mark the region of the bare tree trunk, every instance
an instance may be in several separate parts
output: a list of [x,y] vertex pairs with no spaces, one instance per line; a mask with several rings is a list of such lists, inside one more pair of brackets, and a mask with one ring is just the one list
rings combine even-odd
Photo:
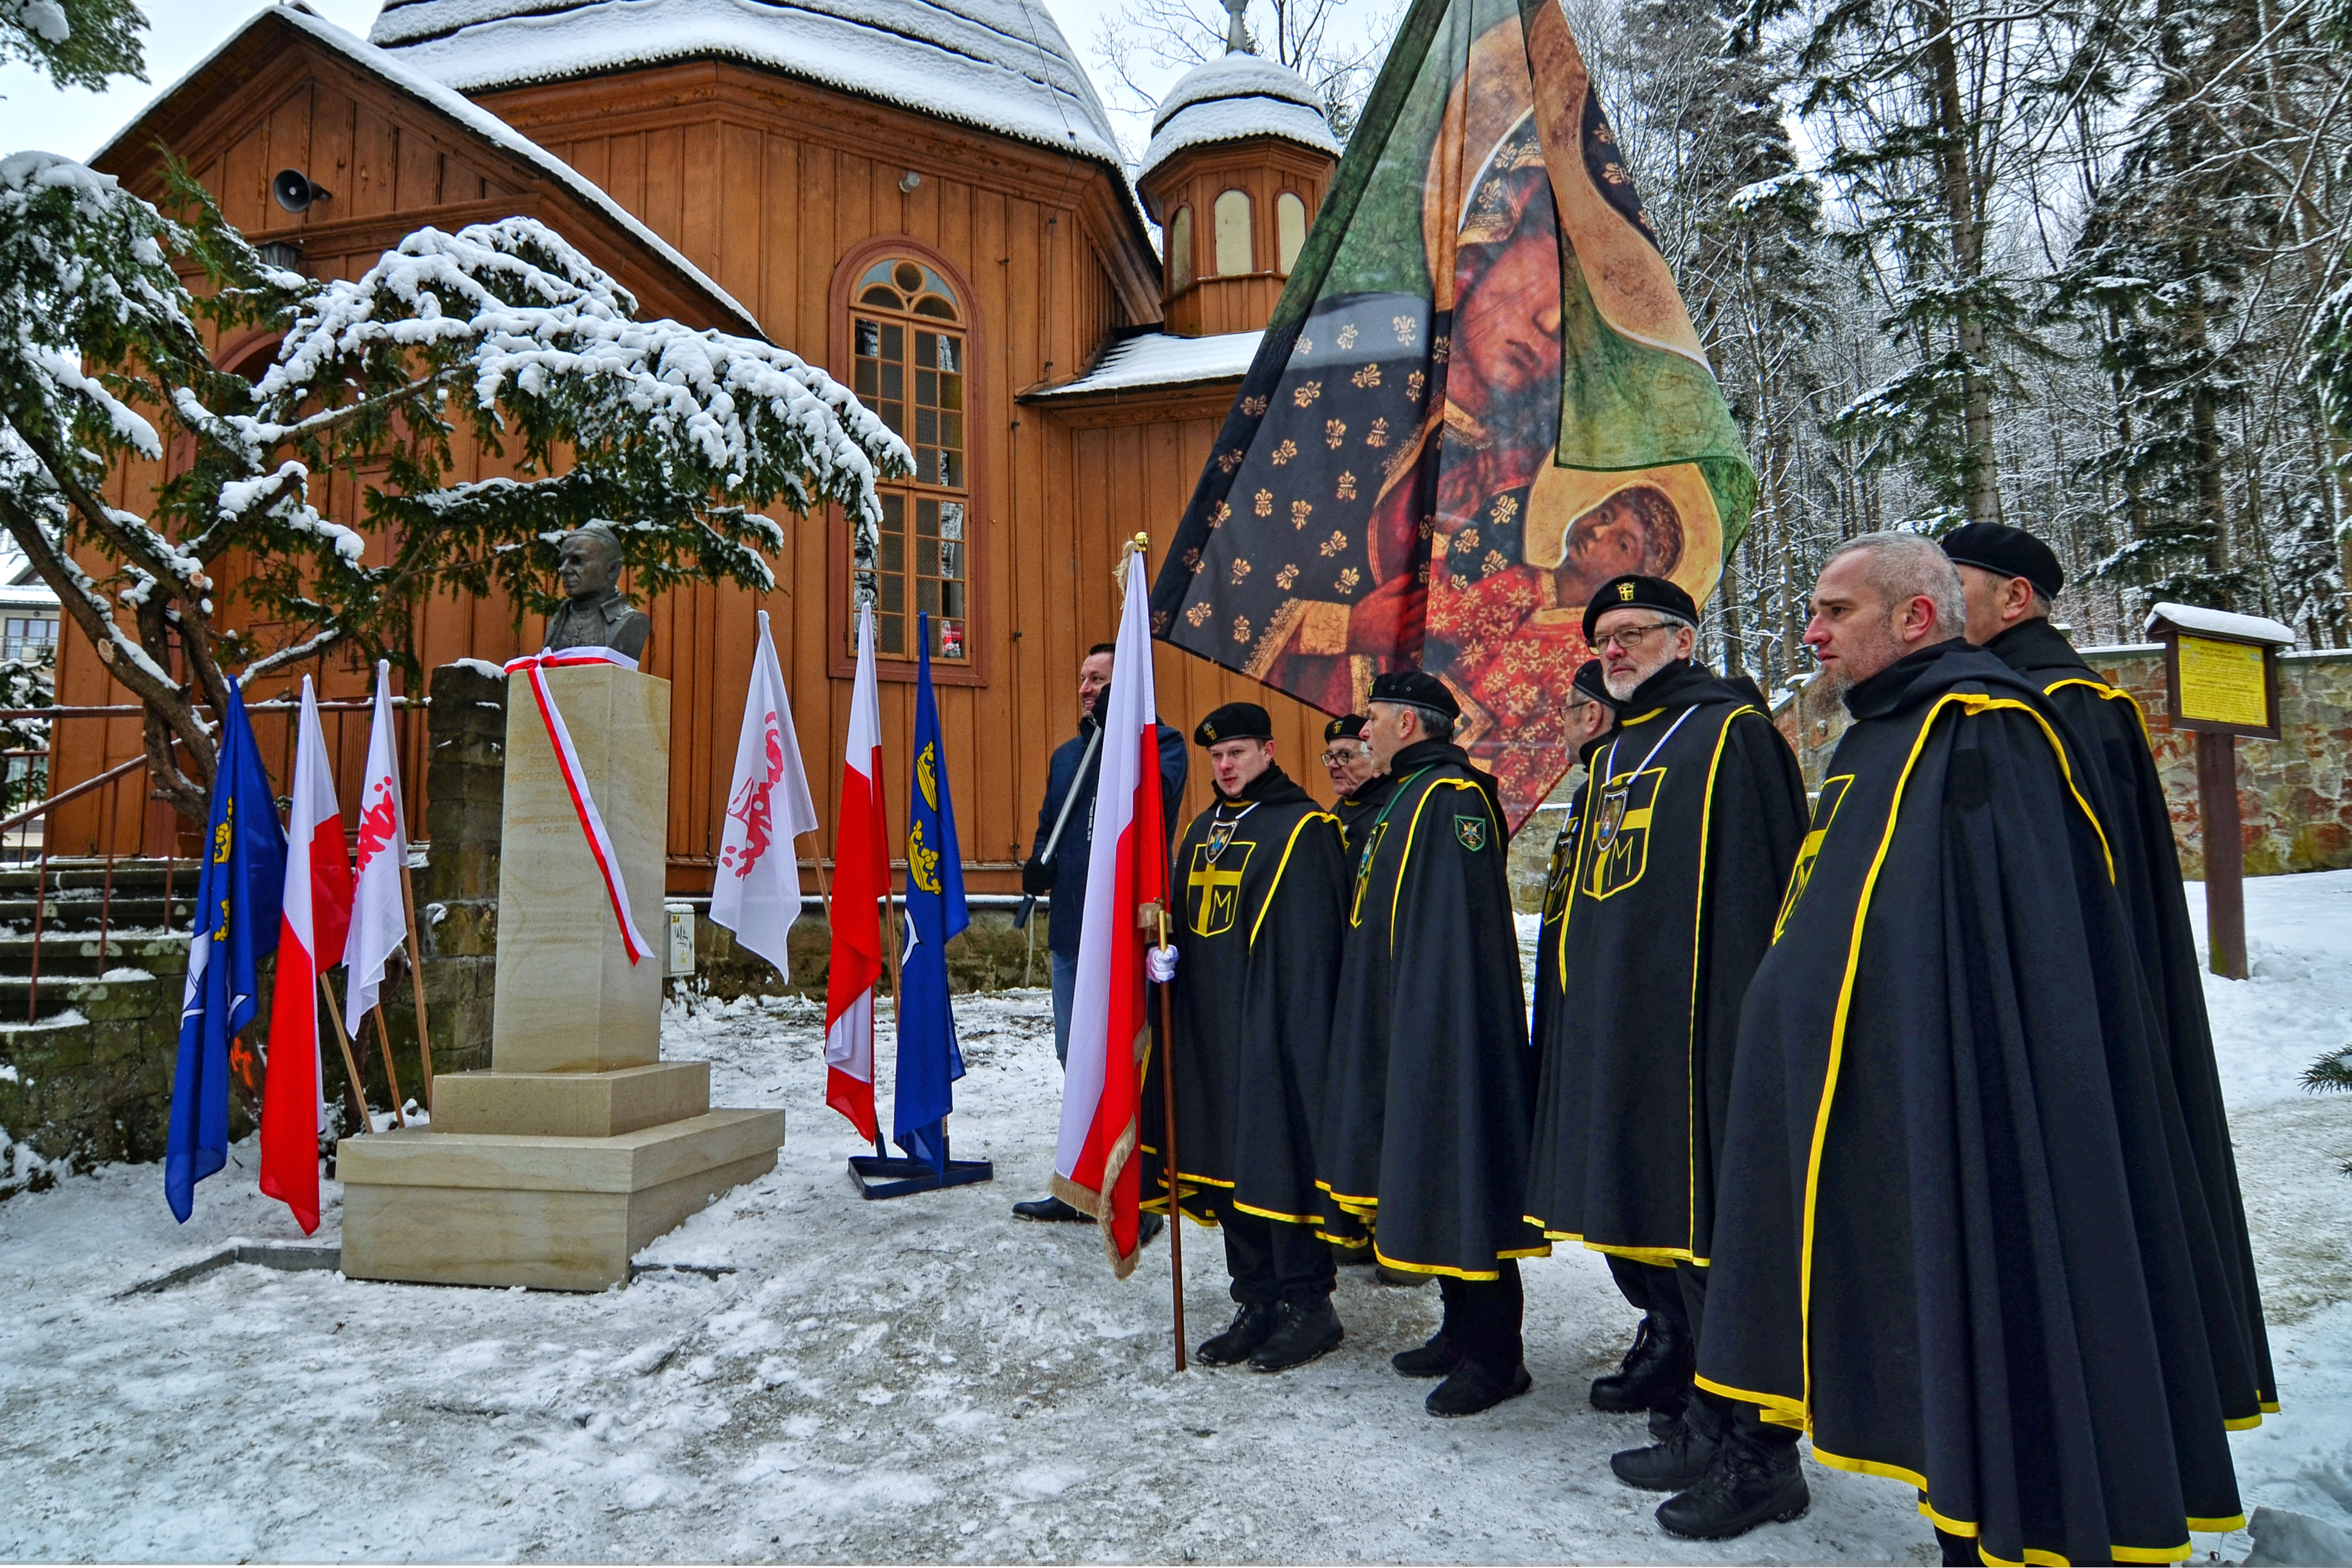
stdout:
[[[1943,142],[1938,156],[1956,281],[1963,287],[1979,279],[1982,269],[1983,234],[1969,160],[1968,131],[1960,88],[1957,46],[1949,10],[1938,6],[1928,13],[1932,37],[1928,47],[1934,70],[1938,127]],[[1994,431],[1988,334],[1979,314],[1964,306],[1956,314],[1957,342],[1963,359],[1964,508],[1970,521],[1999,522],[2001,517]]]

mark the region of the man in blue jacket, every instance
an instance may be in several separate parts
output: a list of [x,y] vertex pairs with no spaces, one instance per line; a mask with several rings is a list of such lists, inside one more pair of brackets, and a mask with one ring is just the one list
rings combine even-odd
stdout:
[[[1103,642],[1089,649],[1080,667],[1078,689],[1080,717],[1077,735],[1057,747],[1052,756],[1032,855],[1023,868],[1024,893],[1048,899],[1048,931],[1056,1056],[1066,1063],[1091,847],[1094,801],[1100,756],[1080,768],[1096,729],[1095,707],[1111,682],[1116,645]],[[1156,723],[1160,764],[1164,827],[1171,843],[1181,822],[1188,764],[1184,738],[1163,722]],[[1093,1222],[1090,1217],[1055,1196],[1013,1205],[1016,1215],[1034,1220]],[[1076,789],[1076,798],[1051,859],[1044,853],[1065,799]]]

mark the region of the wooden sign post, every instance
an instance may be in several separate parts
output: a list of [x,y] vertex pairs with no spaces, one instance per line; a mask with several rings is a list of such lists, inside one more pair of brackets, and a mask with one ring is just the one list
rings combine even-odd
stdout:
[[2294,642],[2293,630],[2273,619],[2173,604],[2158,604],[2151,613],[2147,631],[2165,644],[2169,722],[2195,734],[2209,932],[2209,967],[2215,973],[2241,981],[2248,976],[2243,906],[2243,838],[2236,775],[2236,742],[2241,736],[2273,741],[2279,737],[2278,652]]

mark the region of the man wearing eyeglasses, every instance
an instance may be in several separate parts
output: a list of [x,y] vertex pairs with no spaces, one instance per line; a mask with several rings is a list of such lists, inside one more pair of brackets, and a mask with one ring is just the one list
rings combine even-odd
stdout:
[[[1698,612],[1687,592],[1665,578],[1630,574],[1602,584],[1582,625],[1618,716],[1615,731],[1593,745],[1559,917],[1545,925],[1552,995],[1538,999],[1541,1070],[1526,1213],[1551,1240],[1575,1240],[1607,1255],[1613,1278],[1643,1320],[1619,1372],[1594,1382],[1590,1399],[1603,1411],[1650,1410],[1660,1443],[1613,1456],[1612,1468],[1629,1486],[1677,1493],[1697,1482],[1734,1407],[1692,1393],[1696,1332],[1711,1247],[1714,1187],[1742,995],[1771,940],[1773,919],[1806,827],[1806,795],[1795,757],[1750,693],[1693,661]],[[1763,1425],[1751,1408],[1740,1418],[1740,1440],[1786,1445],[1797,1433]]]
[[1330,720],[1324,731],[1325,748],[1319,758],[1339,795],[1333,810],[1344,830],[1365,812],[1361,797],[1365,787],[1380,773],[1361,736],[1366,721],[1362,715],[1349,714]]

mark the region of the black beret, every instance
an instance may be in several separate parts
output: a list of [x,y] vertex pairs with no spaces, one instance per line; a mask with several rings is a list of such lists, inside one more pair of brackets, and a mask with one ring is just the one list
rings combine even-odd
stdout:
[[1417,668],[1383,673],[1373,679],[1368,700],[1409,705],[1438,712],[1451,721],[1459,719],[1459,702],[1442,680]]
[[1593,643],[1598,619],[1607,610],[1622,607],[1640,607],[1651,609],[1696,627],[1698,623],[1698,610],[1687,592],[1668,579],[1643,574],[1629,574],[1618,576],[1601,585],[1586,607],[1582,624],[1583,635],[1588,644]]
[[1601,663],[1597,659],[1591,659],[1580,666],[1572,678],[1571,686],[1579,695],[1601,703],[1613,710],[1618,707],[1617,700],[1607,690]]
[[1331,719],[1325,728],[1323,738],[1326,743],[1344,738],[1350,739],[1360,737],[1365,722],[1364,715],[1349,714]]
[[1247,739],[1271,741],[1273,737],[1270,716],[1265,709],[1255,703],[1236,702],[1224,705],[1213,711],[1196,728],[1193,738],[1196,744],[1207,747],[1224,742]]
[[2047,545],[2024,531],[2000,523],[1967,523],[1944,537],[1940,542],[1946,555],[1955,563],[1978,567],[2008,578],[2024,578],[2045,597],[2054,599],[2064,586],[2064,573],[2056,556]]

